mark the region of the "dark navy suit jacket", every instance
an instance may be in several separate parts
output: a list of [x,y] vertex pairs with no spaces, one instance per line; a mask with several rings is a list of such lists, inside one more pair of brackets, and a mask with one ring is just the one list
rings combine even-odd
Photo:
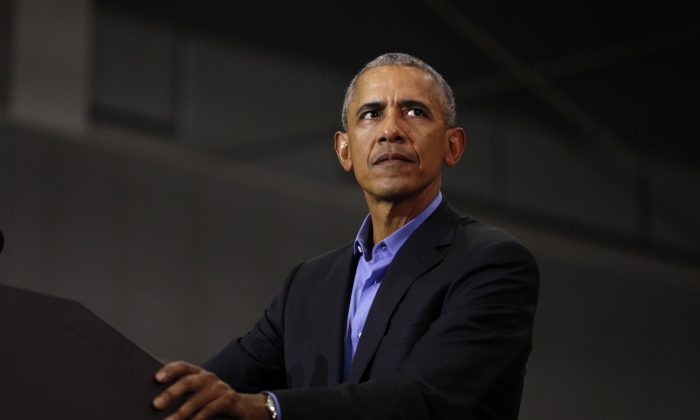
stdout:
[[313,419],[517,419],[527,358],[531,350],[532,327],[538,295],[538,270],[532,255],[508,233],[457,213],[444,200],[437,210],[417,229],[400,250],[386,273],[369,313],[347,381],[342,380],[343,354],[347,312],[356,263],[351,244],[299,265],[292,270],[280,294],[274,299],[252,331],[228,344],[223,350],[203,365],[240,392],[274,391],[279,400],[284,420]]

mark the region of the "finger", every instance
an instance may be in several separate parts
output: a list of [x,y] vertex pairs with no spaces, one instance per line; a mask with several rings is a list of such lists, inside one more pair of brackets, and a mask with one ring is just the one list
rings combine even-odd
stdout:
[[200,369],[199,367],[195,366],[183,361],[177,361],[168,364],[164,366],[156,372],[155,377],[156,381],[160,383],[165,383],[173,380],[179,377],[190,373],[194,373]]
[[188,392],[193,392],[202,388],[202,375],[194,374],[189,374],[181,377],[160,394],[153,400],[153,404],[156,408],[161,409],[165,408],[174,400]]
[[230,388],[220,383],[215,383],[208,386],[204,386],[197,392],[188,397],[187,401],[184,402],[177,411],[177,414],[182,418],[189,418],[194,413],[198,411],[203,407],[205,407],[214,400],[218,398]]

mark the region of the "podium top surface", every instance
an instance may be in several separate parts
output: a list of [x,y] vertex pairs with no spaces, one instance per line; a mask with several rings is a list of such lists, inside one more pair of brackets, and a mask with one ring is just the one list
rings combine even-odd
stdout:
[[156,412],[151,406],[151,401],[164,387],[154,382],[153,375],[162,364],[78,302],[7,286],[0,284],[0,329],[3,339],[0,348],[0,360],[4,366],[0,375],[0,391],[3,401],[3,417],[13,419],[62,418],[147,419],[164,418],[167,412]]

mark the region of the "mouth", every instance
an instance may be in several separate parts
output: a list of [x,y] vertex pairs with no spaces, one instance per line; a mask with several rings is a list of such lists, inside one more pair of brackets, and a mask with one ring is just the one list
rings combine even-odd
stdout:
[[401,163],[414,163],[415,161],[407,156],[400,153],[393,152],[391,153],[386,153],[381,155],[373,161],[373,165],[383,165]]

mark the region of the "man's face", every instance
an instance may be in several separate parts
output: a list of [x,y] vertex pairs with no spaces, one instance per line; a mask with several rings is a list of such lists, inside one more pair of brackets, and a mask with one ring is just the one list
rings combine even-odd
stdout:
[[435,81],[429,74],[417,68],[391,65],[372,68],[362,74],[356,84],[354,94],[348,108],[347,119],[347,133],[337,132],[335,139],[336,152],[345,171],[353,171],[358,182],[368,197],[377,201],[396,201],[428,195],[432,198],[439,191],[442,163],[452,167],[459,159],[464,147],[464,131],[460,128],[447,128],[442,107],[436,90]]

